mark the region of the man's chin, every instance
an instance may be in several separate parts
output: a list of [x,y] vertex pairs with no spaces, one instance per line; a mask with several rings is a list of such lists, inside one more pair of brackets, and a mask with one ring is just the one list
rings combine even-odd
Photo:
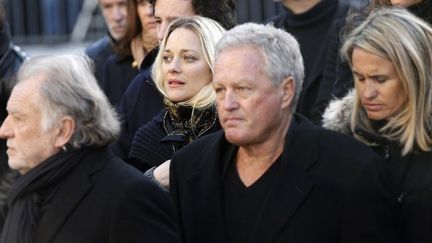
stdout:
[[231,132],[228,130],[226,130],[225,133],[225,137],[227,141],[231,143],[236,145],[241,146],[246,143],[245,138],[246,137],[238,132],[233,131]]

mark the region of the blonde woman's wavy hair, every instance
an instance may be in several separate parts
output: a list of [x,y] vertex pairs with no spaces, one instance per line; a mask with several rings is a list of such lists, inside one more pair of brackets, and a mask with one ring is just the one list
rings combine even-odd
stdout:
[[[392,62],[401,81],[404,89],[408,97],[408,101],[389,119],[385,126],[378,131],[374,131],[364,109],[361,105],[358,93],[356,97],[351,122],[351,128],[354,133],[354,128],[361,128],[372,133],[377,133],[391,140],[398,141],[403,146],[402,155],[405,155],[416,150],[427,151],[431,150],[432,142],[431,130],[432,76],[432,28],[425,22],[403,9],[399,8],[384,8],[373,12],[363,23],[349,34],[342,48],[342,54],[352,67],[352,54],[354,49],[358,48],[387,59]],[[357,138],[364,141],[361,137],[357,136]]]
[[[173,31],[179,28],[184,28],[193,31],[199,38],[204,55],[204,57],[213,75],[214,71],[213,69],[215,48],[216,44],[225,32],[225,30],[220,24],[213,20],[205,17],[196,16],[192,17],[180,18],[171,23],[167,30],[160,46],[160,48],[154,64],[152,68],[152,77],[158,89],[163,95],[167,99],[166,87],[163,81],[164,74],[161,67],[162,66],[164,51],[168,39]],[[216,96],[213,88],[211,82],[205,86],[193,97],[189,100],[177,103],[177,105],[188,106],[195,108],[204,109],[213,105],[214,105]]]

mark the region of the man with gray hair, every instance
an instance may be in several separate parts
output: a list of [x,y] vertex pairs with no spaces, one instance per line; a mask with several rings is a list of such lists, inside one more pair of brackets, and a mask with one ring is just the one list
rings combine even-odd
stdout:
[[363,195],[363,190],[354,191],[354,185],[365,180],[369,182],[376,195],[382,195],[380,181],[370,173],[362,174],[364,170],[381,171],[374,167],[382,162],[368,147],[348,137],[317,127],[305,118],[294,113],[302,85],[304,69],[298,43],[290,34],[274,27],[249,23],[238,26],[227,32],[217,45],[213,82],[217,97],[218,114],[223,130],[204,137],[179,151],[173,156],[170,171],[170,191],[178,211],[185,242],[260,242],[339,242],[342,222],[355,221],[342,213],[349,205],[348,196]]
[[91,72],[89,60],[82,56],[65,55],[39,57],[33,58],[23,64],[17,75],[17,81],[7,105],[8,116],[0,128],[0,137],[7,140],[9,166],[21,174],[13,183],[8,196],[9,209],[0,238],[0,243],[11,243],[48,242],[52,243],[137,242],[179,242],[176,227],[171,217],[173,212],[167,195],[156,186],[149,182],[138,171],[112,155],[107,145],[117,137],[119,132],[119,123],[113,111]]

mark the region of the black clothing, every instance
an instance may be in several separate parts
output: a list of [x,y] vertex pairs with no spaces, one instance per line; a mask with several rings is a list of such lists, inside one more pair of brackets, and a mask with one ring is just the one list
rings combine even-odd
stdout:
[[190,143],[194,140],[200,137],[218,130],[220,126],[217,120],[215,107],[211,107],[203,112],[198,110],[194,110],[194,126],[191,126],[190,121],[192,110],[188,108],[183,108],[181,112],[176,112],[179,118],[175,119],[174,111],[163,110],[151,121],[138,129],[133,139],[129,155],[128,162],[143,172],[154,166],[158,166],[170,158],[175,151]]
[[[14,83],[15,76],[22,63],[27,57],[25,53],[17,46],[13,44],[9,30],[9,25],[6,22],[0,30],[0,123],[1,125],[7,116],[6,106]],[[11,170],[8,165],[8,157],[6,153],[7,148],[5,139],[0,139],[0,211],[6,204],[6,196],[12,181],[17,174],[16,172]],[[0,223],[0,229],[3,224],[3,220]]]
[[107,34],[98,40],[87,47],[85,51],[86,55],[90,57],[93,61],[94,65],[94,72],[96,79],[100,85],[102,84],[102,80],[104,69],[105,62],[107,61],[110,56],[114,54],[113,45],[113,39]]
[[[42,213],[37,221],[33,243],[58,243],[133,242],[180,242],[177,233],[177,228],[172,217],[173,212],[171,203],[167,194],[149,181],[138,171],[112,155],[107,148],[89,148],[76,153],[61,165],[46,173],[39,172],[34,180],[36,188],[31,189],[34,184],[30,184],[23,190],[16,190],[23,192],[28,191],[34,194],[42,193],[42,199],[46,196],[48,201],[38,201],[41,206]],[[25,196],[22,192],[10,203],[13,210],[21,197]],[[12,236],[5,242],[14,243],[19,242]],[[7,216],[7,222],[13,221],[14,213]],[[44,185],[48,186],[48,194],[44,194],[46,188],[39,188]],[[2,237],[10,236],[11,232],[3,232]],[[19,232],[23,230],[22,226],[19,226]],[[57,170],[64,168],[64,173]],[[51,186],[55,187],[55,190],[51,190]],[[53,162],[51,159],[45,162]]]
[[137,130],[155,117],[164,107],[163,98],[157,89],[151,77],[151,68],[158,52],[158,47],[149,52],[142,62],[140,70],[138,74],[132,81],[122,96],[121,101],[118,107],[118,112],[122,123],[122,127],[120,135],[117,141],[113,146],[114,151],[120,158],[126,159],[130,150],[132,141]]
[[[41,215],[41,208],[46,208],[49,203],[48,199],[52,199],[58,186],[58,182],[72,170],[79,162],[85,151],[71,151],[69,152],[62,152],[48,159],[37,166],[24,175],[15,180],[11,187],[8,197],[9,212],[1,236],[0,242],[4,243],[15,242],[29,243],[33,242]],[[79,159],[74,159],[77,155]]]
[[[432,231],[429,230],[432,223],[432,152],[422,152],[417,150],[402,157],[402,148],[398,142],[394,141],[390,141],[378,133],[372,134],[363,130],[358,128],[355,133],[374,145],[370,147],[385,160],[386,175],[388,183],[387,190],[391,200],[389,207],[392,219],[392,223],[397,230],[399,242],[432,242]],[[355,92],[351,91],[341,100],[332,101],[326,110],[323,123],[324,127],[350,135],[353,135],[349,128],[350,124],[351,116],[355,100]],[[377,131],[385,125],[385,121],[381,121],[372,123],[373,130]],[[364,232],[360,229],[352,232],[353,238],[359,240]],[[377,218],[373,221],[377,224],[389,223],[381,221],[381,218]]]
[[305,78],[303,84],[303,88],[297,108],[297,112],[317,122],[321,122],[321,114],[324,110],[328,102],[332,98],[331,89],[333,85],[335,73],[335,61],[339,50],[331,47],[335,41],[338,41],[338,34],[345,20],[350,5],[341,2],[337,0],[323,0],[306,12],[301,14],[295,14],[286,8],[283,13],[268,21],[273,22],[276,27],[283,28],[295,37],[299,43],[305,67]]
[[225,177],[223,189],[223,209],[226,220],[228,242],[234,243],[241,242],[249,242],[254,228],[258,221],[258,217],[263,208],[264,202],[272,183],[276,179],[280,163],[280,158],[274,162],[268,170],[255,182],[250,186],[246,188],[240,178],[235,165],[235,161],[231,161]]
[[124,93],[128,87],[130,83],[138,73],[138,69],[135,67],[133,67],[133,60],[132,56],[121,56],[117,54],[112,54],[107,60],[104,65],[102,77],[102,89],[110,102],[114,107],[118,107]]
[[[382,185],[381,176],[383,163],[378,156],[365,145],[346,136],[313,125],[305,118],[294,114],[286,137],[279,170],[265,197],[262,211],[258,212],[258,222],[251,232],[251,243],[282,242],[352,242],[350,225],[355,222],[357,228],[362,230],[365,242],[387,242],[389,225],[378,225],[368,219],[382,218],[382,221],[388,218],[387,198]],[[204,137],[176,152],[173,156],[170,168],[170,192],[179,213],[181,230],[186,243],[197,242],[215,243],[227,242],[226,217],[223,213],[223,181],[230,161],[238,147],[226,141],[222,130]],[[358,222],[356,212],[360,212],[367,218]],[[351,201],[349,196],[356,200]]]
[[430,229],[432,222],[432,152],[424,152],[418,151],[402,156],[402,148],[397,142],[388,140],[383,137],[373,135],[361,130],[355,131],[363,137],[377,146],[370,147],[385,159],[386,168],[390,183],[390,194],[395,205],[395,211],[400,242],[432,242],[432,233]]

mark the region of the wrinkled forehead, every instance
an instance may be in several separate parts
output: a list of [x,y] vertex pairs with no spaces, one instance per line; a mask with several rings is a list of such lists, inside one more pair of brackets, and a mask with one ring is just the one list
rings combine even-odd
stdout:
[[41,82],[32,82],[28,80],[24,80],[17,84],[13,89],[11,93],[10,97],[8,101],[7,108],[8,112],[15,112],[19,110],[28,109],[35,111],[39,104],[40,94]]

